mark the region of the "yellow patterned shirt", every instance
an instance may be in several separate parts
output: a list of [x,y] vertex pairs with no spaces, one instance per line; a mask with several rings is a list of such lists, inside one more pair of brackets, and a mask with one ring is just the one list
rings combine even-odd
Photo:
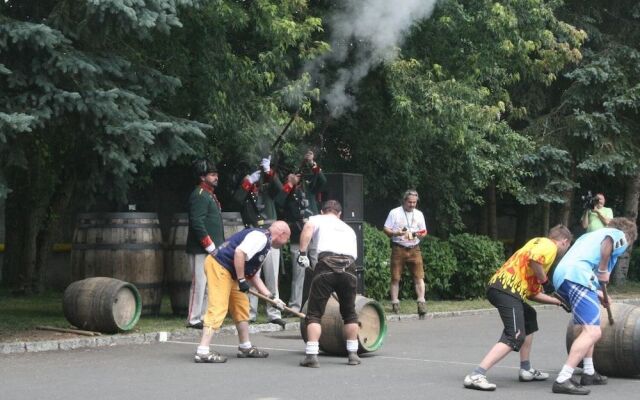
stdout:
[[541,237],[532,239],[510,257],[505,263],[492,277],[489,281],[489,286],[523,299],[526,299],[541,292],[542,288],[537,279],[533,270],[529,265],[529,261],[540,263],[547,274],[555,259],[557,252],[557,247],[553,241],[545,237]]

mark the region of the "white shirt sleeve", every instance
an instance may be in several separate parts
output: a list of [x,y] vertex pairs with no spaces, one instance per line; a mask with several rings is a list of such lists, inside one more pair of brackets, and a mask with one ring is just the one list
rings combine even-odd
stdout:
[[259,231],[253,231],[249,233],[237,247],[246,254],[246,260],[250,259],[256,254],[265,248],[267,244],[267,236]]

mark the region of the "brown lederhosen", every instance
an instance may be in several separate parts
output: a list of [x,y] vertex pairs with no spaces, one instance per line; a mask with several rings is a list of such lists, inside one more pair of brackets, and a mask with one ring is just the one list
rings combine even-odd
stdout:
[[358,323],[358,318],[355,308],[356,286],[355,263],[353,257],[326,252],[321,252],[318,257],[318,262],[315,267],[308,300],[308,310],[306,316],[307,323],[320,323],[323,314],[328,300],[332,293],[336,293],[340,307],[340,311],[344,324],[354,323]]
[[391,270],[392,280],[397,281],[401,279],[402,272],[405,265],[409,267],[414,279],[424,279],[424,271],[422,255],[419,244],[412,247],[406,247],[392,242],[391,249]]

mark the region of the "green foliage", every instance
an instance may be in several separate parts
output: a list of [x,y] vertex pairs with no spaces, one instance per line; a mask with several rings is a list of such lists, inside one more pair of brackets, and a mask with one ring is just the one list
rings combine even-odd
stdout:
[[451,282],[451,293],[460,298],[471,298],[483,296],[486,288],[487,283],[492,274],[497,270],[504,261],[504,249],[502,243],[497,241],[493,241],[487,237],[479,235],[465,234],[452,235],[449,239],[449,243],[455,255],[457,262],[457,270]]
[[363,237],[364,253],[365,285],[367,296],[376,299],[382,300],[388,297],[391,276],[389,264],[391,251],[390,250],[389,238],[380,230],[367,223],[364,223]]
[[635,247],[631,254],[629,263],[627,279],[633,281],[640,282],[640,248]]
[[458,265],[455,255],[449,242],[445,241],[434,236],[428,235],[421,243],[421,249],[425,268],[427,293],[430,298],[434,298],[450,299],[456,297],[452,290],[452,277],[456,274]]

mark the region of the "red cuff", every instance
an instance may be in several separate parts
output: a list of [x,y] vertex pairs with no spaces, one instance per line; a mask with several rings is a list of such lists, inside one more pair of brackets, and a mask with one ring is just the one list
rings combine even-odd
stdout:
[[206,236],[200,240],[200,245],[201,243],[202,247],[206,249],[209,246],[214,243],[213,242],[209,235]]
[[316,163],[312,169],[312,171],[314,174],[318,174],[321,170],[320,168]]
[[288,182],[283,185],[283,191],[288,194],[293,190],[293,185],[292,185]]
[[242,189],[247,192],[251,192],[253,184],[250,182],[248,178],[244,178],[241,184]]
[[271,181],[274,175],[275,174],[273,169],[270,169],[269,172],[264,172],[264,180],[267,182]]

